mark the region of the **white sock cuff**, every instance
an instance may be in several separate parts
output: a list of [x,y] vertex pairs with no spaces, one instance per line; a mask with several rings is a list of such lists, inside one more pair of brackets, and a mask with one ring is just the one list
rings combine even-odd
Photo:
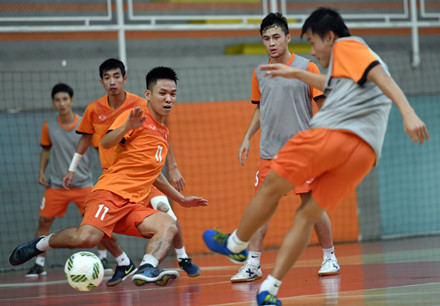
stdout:
[[245,242],[241,240],[237,237],[236,232],[238,230],[235,230],[229,237],[227,243],[227,247],[231,252],[235,253],[239,253],[246,249],[249,243],[250,242]]
[[159,263],[158,259],[155,258],[155,257],[150,254],[145,254],[141,263],[141,265],[147,264],[151,264],[153,267],[157,267]]
[[43,252],[52,248],[49,243],[50,238],[53,234],[53,233],[49,235],[44,237],[36,244],[36,248],[41,251],[43,251]]
[[323,257],[325,258],[329,257],[333,257],[335,256],[334,253],[335,253],[334,251],[334,247],[330,247],[332,248],[323,249],[325,248],[321,249],[323,250]]
[[126,266],[130,264],[130,260],[126,253],[124,251],[122,254],[115,258],[116,261],[118,266]]
[[102,259],[107,257],[107,252],[104,248],[104,250],[99,250],[98,248],[97,253],[98,251],[98,257],[101,261]]
[[268,276],[263,282],[258,292],[268,291],[271,294],[275,296],[278,294],[279,287],[281,286],[282,281],[275,278],[269,274]]
[[258,266],[260,265],[261,253],[262,252],[249,251],[248,258],[247,260],[249,264],[251,264],[253,266]]
[[44,267],[45,265],[45,256],[37,256],[35,262],[37,264]]
[[179,249],[175,249],[176,255],[178,260],[179,259],[188,258],[188,255],[186,253],[185,247],[183,247]]

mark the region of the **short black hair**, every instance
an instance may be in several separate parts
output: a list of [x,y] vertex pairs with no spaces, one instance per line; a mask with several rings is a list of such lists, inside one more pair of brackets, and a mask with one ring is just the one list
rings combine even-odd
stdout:
[[159,66],[152,69],[147,73],[146,78],[146,87],[148,90],[152,90],[152,89],[159,79],[165,79],[174,81],[177,85],[177,82],[178,78],[176,73],[173,69],[168,67]]
[[316,34],[322,38],[330,31],[334,32],[338,37],[346,37],[351,35],[340,14],[336,11],[330,8],[320,7],[313,12],[305,21],[302,27],[301,38],[309,30],[314,34]]
[[120,68],[123,78],[126,74],[125,66],[122,61],[119,60],[114,58],[109,58],[102,63],[99,68],[99,74],[101,79],[102,79],[105,72],[111,70]]
[[63,83],[59,83],[55,85],[54,85],[52,89],[51,96],[53,100],[54,98],[54,97],[57,93],[62,92],[67,92],[71,99],[72,98],[74,94],[73,89],[68,85]]
[[269,13],[262,21],[260,27],[260,34],[262,35],[264,31],[268,29],[273,27],[278,26],[281,28],[285,35],[288,35],[289,33],[288,21],[287,20],[282,14],[277,12],[278,13]]

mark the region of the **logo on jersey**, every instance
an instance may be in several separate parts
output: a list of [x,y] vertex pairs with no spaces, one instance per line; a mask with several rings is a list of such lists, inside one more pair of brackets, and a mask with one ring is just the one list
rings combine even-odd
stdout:
[[106,115],[99,115],[98,119],[99,118],[101,121],[105,121],[103,120],[107,119]]

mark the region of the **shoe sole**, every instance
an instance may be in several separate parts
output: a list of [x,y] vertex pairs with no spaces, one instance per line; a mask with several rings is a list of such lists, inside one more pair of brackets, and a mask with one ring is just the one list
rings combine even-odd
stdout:
[[154,284],[158,286],[165,286],[171,281],[178,278],[178,274],[179,275],[177,271],[173,271],[177,273],[175,273],[168,271],[163,271],[157,278],[159,279],[149,279],[146,277],[140,274],[136,275],[133,276],[133,281],[136,286],[141,286],[147,284]]
[[231,283],[248,282],[255,281],[263,278],[261,277],[263,276],[255,276],[257,277],[249,278],[233,279],[231,277]]
[[188,276],[191,277],[196,277],[200,275],[201,273],[201,271],[200,271],[197,273],[190,274],[186,272],[183,268],[180,269],[187,273]]
[[340,273],[340,268],[339,270],[331,272],[318,272],[318,276],[327,276],[336,275]]
[[26,274],[25,277],[37,277],[41,275],[42,276],[43,276],[47,275],[47,272],[42,272],[44,273],[36,274]]
[[254,281],[262,279],[262,276],[260,276],[253,278],[249,278],[235,279],[231,279],[231,283],[248,282]]
[[248,258],[246,258],[242,261],[236,260],[232,258],[228,255],[227,256],[227,257],[232,263],[237,264],[243,264],[246,260]]
[[107,282],[107,287],[112,287],[117,285],[124,281],[130,276],[134,274],[137,270],[137,268],[135,269],[121,279],[116,282],[111,283]]

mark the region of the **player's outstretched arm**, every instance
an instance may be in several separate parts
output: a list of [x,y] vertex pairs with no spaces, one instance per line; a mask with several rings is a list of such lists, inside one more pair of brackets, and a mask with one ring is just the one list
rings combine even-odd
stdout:
[[208,201],[202,197],[190,196],[184,196],[173,187],[168,181],[165,176],[161,173],[158,177],[153,184],[156,187],[162,192],[170,198],[178,203],[182,206],[187,208],[191,207],[208,206]]
[[123,125],[116,129],[108,132],[101,140],[101,144],[104,149],[108,149],[120,143],[124,136],[131,130],[139,128],[143,123],[146,119],[146,115],[145,117],[140,107],[135,107],[137,108],[132,109],[129,114],[126,121]]
[[262,65],[258,68],[262,71],[266,71],[265,77],[269,76],[273,78],[274,77],[294,78],[299,80],[313,87],[322,91],[324,90],[324,86],[326,81],[326,75],[312,73],[308,71],[288,66],[281,64],[268,64],[266,65]]
[[398,108],[403,118],[403,125],[405,133],[410,137],[411,141],[416,142],[420,142],[420,145],[423,145],[424,141],[429,139],[429,134],[425,123],[418,117],[400,87],[395,82],[393,78],[385,72],[384,68],[380,65],[377,65],[370,70],[367,76],[367,80],[374,82],[382,91],[385,95],[391,99]]

